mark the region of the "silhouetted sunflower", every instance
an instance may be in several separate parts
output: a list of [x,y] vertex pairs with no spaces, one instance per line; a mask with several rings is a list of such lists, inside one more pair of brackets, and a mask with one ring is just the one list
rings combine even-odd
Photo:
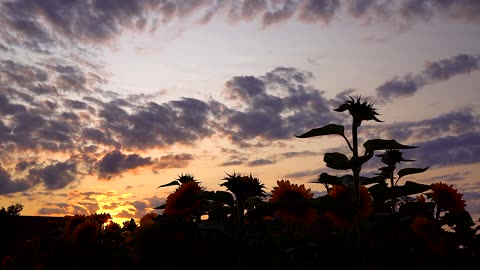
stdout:
[[416,216],[412,221],[411,226],[410,226],[413,232],[422,237],[429,238],[427,237],[432,237],[435,231],[435,221],[430,218],[428,218],[424,216]]
[[[336,208],[334,212],[329,212],[326,216],[335,224],[342,227],[350,227],[353,223],[353,219],[356,212],[352,193],[346,186],[340,185],[335,185],[330,190],[329,188],[328,195],[333,198],[336,203]],[[367,216],[371,214],[373,201],[371,196],[367,188],[361,185],[360,190],[360,197],[359,208],[358,210],[361,216]]]
[[435,221],[431,218],[423,216],[416,216],[412,221],[410,227],[414,233],[418,237],[421,242],[419,242],[420,246],[421,247],[431,254],[441,256],[445,255],[446,250],[442,242],[438,238],[435,232]]
[[310,189],[306,189],[304,185],[291,184],[289,180],[281,180],[276,182],[278,186],[273,188],[270,200],[270,202],[276,202],[280,203],[280,210],[275,211],[275,215],[281,220],[286,223],[298,223],[311,224],[315,222],[317,218],[317,213],[315,209],[309,205],[307,200],[313,198],[313,194]]
[[247,198],[258,197],[262,197],[266,195],[263,190],[264,186],[258,178],[254,177],[250,174],[249,176],[243,176],[234,172],[233,174],[227,174],[227,177],[224,178],[225,182],[219,185],[221,186],[225,186],[229,191],[233,193],[238,201],[245,202]]
[[87,220],[87,217],[83,215],[75,214],[77,215],[69,216],[65,216],[64,219],[66,221],[65,230],[65,236],[67,239],[71,239],[73,236],[73,234],[77,226],[83,223]]
[[140,218],[140,227],[145,227],[154,224],[154,221],[158,214],[154,212],[150,212],[144,215],[144,216]]
[[75,245],[80,246],[84,246],[94,242],[97,238],[98,233],[99,233],[101,228],[101,224],[92,219],[88,219],[88,220],[82,223],[77,226],[76,227],[73,233],[72,240]]
[[358,96],[356,100],[349,96],[351,100],[348,100],[337,108],[334,110],[338,112],[342,112],[348,110],[354,119],[357,127],[360,126],[362,121],[373,120],[379,122],[383,122],[377,118],[376,115],[380,115],[375,111],[378,109],[373,108],[373,104],[367,101],[361,101],[361,96]]
[[200,208],[201,201],[196,197],[204,191],[204,188],[200,186],[197,182],[193,181],[189,181],[182,184],[172,193],[168,196],[163,214],[167,215],[176,216],[188,216],[194,214],[196,210]]
[[403,158],[403,153],[400,151],[396,149],[387,149],[384,153],[376,155],[377,157],[381,157],[381,161],[385,164],[389,166],[394,166],[402,162],[410,162],[415,160],[408,160]]
[[448,185],[441,182],[431,184],[432,192],[426,194],[427,196],[432,198],[432,199],[437,205],[441,210],[446,210],[452,212],[460,212],[464,211],[466,206],[465,202],[462,198],[463,194],[459,193],[456,189],[453,188],[453,185]]

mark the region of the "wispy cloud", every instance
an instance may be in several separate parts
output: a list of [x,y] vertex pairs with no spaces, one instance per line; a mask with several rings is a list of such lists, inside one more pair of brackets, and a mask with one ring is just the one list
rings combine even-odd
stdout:
[[454,76],[473,72],[479,69],[480,56],[465,54],[460,54],[450,58],[437,61],[428,61],[424,70],[417,74],[408,73],[402,76],[391,79],[385,82],[376,88],[376,91],[378,99],[383,102],[390,102],[395,98],[400,97],[411,96],[413,95],[426,85],[439,81],[447,80]]

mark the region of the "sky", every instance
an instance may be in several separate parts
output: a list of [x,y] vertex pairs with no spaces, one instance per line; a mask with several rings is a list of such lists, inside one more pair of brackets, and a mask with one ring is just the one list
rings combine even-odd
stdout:
[[[338,151],[349,155],[345,141],[338,136],[299,138],[294,136],[331,123],[345,126],[346,135],[350,136],[349,114],[333,111],[349,97],[363,97],[373,104],[383,122],[364,121],[359,129],[360,143],[370,139],[394,139],[400,143],[418,147],[404,151],[404,157],[415,160],[398,167],[429,168],[426,172],[405,177],[400,180],[429,184],[440,181],[451,185],[462,193],[473,219],[480,217],[480,1],[474,0],[316,0],[193,0],[85,1],[81,0],[17,1],[0,0],[0,178],[0,205],[5,207],[15,203],[25,205],[21,215],[60,216],[78,214],[109,213],[118,221],[141,217],[163,203],[176,186],[157,188],[183,174],[191,174],[208,190],[226,190],[220,185],[229,173],[251,174],[262,182],[267,193],[282,179],[311,188],[318,197],[326,193],[322,184],[313,183],[322,172],[338,175],[349,173],[327,168],[323,160],[324,153]],[[362,167],[363,175],[373,175],[381,165],[376,157]]]

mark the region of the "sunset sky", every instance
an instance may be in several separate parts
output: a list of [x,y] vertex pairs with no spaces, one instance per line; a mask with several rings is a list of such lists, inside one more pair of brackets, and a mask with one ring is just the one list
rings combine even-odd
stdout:
[[[452,185],[462,193],[472,217],[480,217],[480,3],[476,0],[316,0],[232,0],[130,1],[38,0],[0,1],[0,207],[20,203],[25,206],[22,215],[59,216],[108,212],[118,220],[141,217],[163,203],[174,187],[156,188],[186,173],[193,174],[207,190],[226,190],[220,184],[227,173],[251,174],[259,178],[269,192],[281,178],[305,185],[319,196],[325,192],[322,184],[312,183],[322,171],[340,175],[348,172],[327,169],[322,154],[334,151],[349,153],[341,137],[330,136],[301,139],[294,136],[330,123],[345,125],[347,136],[350,130],[349,114],[333,111],[349,96],[361,96],[372,102],[383,122],[363,122],[359,132],[360,139],[392,139],[417,148],[404,151],[404,157],[415,160],[401,166],[429,168],[425,173],[408,176],[404,179],[427,184],[441,181]],[[381,164],[376,157],[363,167],[364,174],[373,174]]]

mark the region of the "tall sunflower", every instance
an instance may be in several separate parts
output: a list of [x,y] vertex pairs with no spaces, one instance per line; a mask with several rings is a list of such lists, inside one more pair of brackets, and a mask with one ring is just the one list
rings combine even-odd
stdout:
[[445,183],[440,182],[431,184],[431,188],[432,192],[425,195],[431,198],[437,205],[441,210],[445,210],[451,212],[461,212],[465,210],[466,205],[465,200],[462,199],[463,194],[459,193],[456,189],[453,188],[453,185],[448,185]]
[[280,204],[280,209],[273,214],[286,223],[294,223],[313,224],[317,219],[317,213],[315,209],[309,205],[308,200],[314,197],[310,189],[306,189],[304,185],[291,184],[289,180],[281,180],[276,182],[278,186],[273,188],[270,200],[268,201]]
[[181,184],[175,191],[168,196],[163,214],[173,216],[188,216],[194,214],[200,208],[201,200],[197,198],[204,190],[197,182],[193,181],[189,181]]
[[[353,196],[350,189],[345,186],[341,185],[334,185],[333,188],[328,190],[328,195],[333,198],[336,203],[336,208],[334,212],[327,213],[327,217],[335,224],[342,227],[349,227],[353,224],[353,220],[356,213]],[[358,213],[362,216],[368,216],[371,214],[373,201],[371,196],[368,190],[365,186],[360,186],[360,197]]]
[[342,112],[348,110],[352,117],[353,117],[354,121],[356,127],[360,126],[362,121],[373,120],[377,122],[383,122],[375,116],[380,115],[375,111],[378,110],[374,108],[372,103],[366,100],[362,100],[362,96],[358,96],[356,100],[353,97],[349,96],[350,100],[348,100],[337,108],[335,111]]
[[261,183],[259,179],[251,175],[241,175],[234,172],[232,175],[227,173],[227,177],[223,178],[224,182],[219,186],[224,186],[229,191],[235,195],[236,205],[236,215],[238,219],[239,224],[243,224],[245,221],[245,204],[249,198],[262,197],[267,196],[264,190],[264,184]]
[[262,184],[258,178],[254,177],[250,174],[251,175],[241,175],[234,172],[232,175],[227,173],[227,177],[224,178],[225,182],[219,185],[226,187],[229,191],[233,193],[238,201],[244,201],[249,198],[254,197],[262,197],[266,195],[264,191],[264,184]]

